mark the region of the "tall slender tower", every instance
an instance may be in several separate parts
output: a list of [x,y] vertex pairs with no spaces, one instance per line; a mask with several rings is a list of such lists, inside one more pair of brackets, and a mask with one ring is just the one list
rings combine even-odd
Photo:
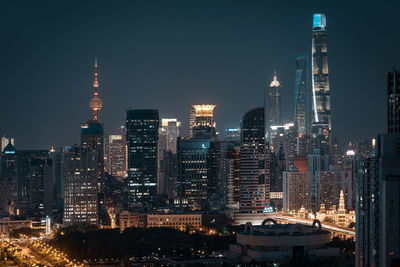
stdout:
[[266,132],[268,133],[270,130],[270,126],[280,125],[281,121],[281,85],[277,78],[276,71],[274,71],[273,81],[270,84],[265,93],[264,100],[264,104],[266,123]]
[[104,135],[103,124],[100,123],[99,118],[99,112],[102,108],[103,104],[102,100],[98,97],[98,89],[99,85],[98,80],[98,67],[97,60],[96,58],[94,68],[95,66],[94,80],[93,87],[94,91],[93,93],[93,97],[90,102],[90,107],[92,111],[92,120],[88,120],[83,124],[81,126],[81,146],[86,148],[90,148],[96,151],[97,168],[98,189],[100,193],[102,190],[102,185],[104,181]]
[[99,85],[98,80],[98,68],[97,59],[95,59],[95,63],[94,68],[95,66],[94,81],[93,85],[94,91],[94,96],[90,102],[90,108],[92,109],[93,115],[93,121],[99,122],[99,112],[101,109],[103,105],[103,104],[102,100],[98,97],[98,89]]
[[330,94],[327,47],[327,40],[326,17],[324,14],[314,14],[313,19],[312,48],[312,91],[313,103],[312,107],[313,111],[312,122],[313,122],[312,129],[316,142],[316,147],[321,149],[325,152],[329,146],[331,131],[331,111]]

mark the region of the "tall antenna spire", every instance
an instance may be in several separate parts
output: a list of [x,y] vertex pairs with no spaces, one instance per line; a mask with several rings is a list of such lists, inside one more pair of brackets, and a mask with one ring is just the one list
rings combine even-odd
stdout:
[[92,109],[93,115],[93,121],[99,121],[99,112],[101,109],[103,105],[102,101],[98,96],[98,89],[99,85],[98,80],[98,67],[97,58],[95,58],[95,62],[94,67],[95,68],[94,75],[94,81],[93,85],[94,91],[94,96],[90,102],[90,108]]

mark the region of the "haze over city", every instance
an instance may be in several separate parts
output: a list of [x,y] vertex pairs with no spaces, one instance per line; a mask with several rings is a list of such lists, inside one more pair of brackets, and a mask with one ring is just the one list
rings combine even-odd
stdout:
[[400,55],[394,52],[399,45],[400,37],[395,34],[398,24],[396,11],[400,5],[395,1],[384,5],[374,1],[278,1],[167,1],[126,1],[118,3],[106,1],[63,2],[39,1],[4,2],[0,19],[4,40],[0,45],[2,92],[1,102],[0,133],[15,136],[20,149],[56,146],[80,142],[76,130],[90,115],[87,105],[90,98],[94,57],[98,57],[100,91],[104,104],[101,116],[107,134],[125,123],[125,111],[129,108],[157,108],[163,117],[177,117],[182,123],[183,133],[187,134],[190,105],[202,103],[216,104],[215,114],[218,131],[222,132],[225,128],[238,127],[244,113],[254,106],[263,105],[263,91],[272,79],[274,69],[282,86],[283,118],[291,121],[293,114],[294,76],[294,56],[310,50],[312,13],[324,12],[328,17],[329,67],[331,75],[332,117],[333,131],[342,144],[359,137],[371,137],[384,130],[384,100],[385,72],[390,71]]

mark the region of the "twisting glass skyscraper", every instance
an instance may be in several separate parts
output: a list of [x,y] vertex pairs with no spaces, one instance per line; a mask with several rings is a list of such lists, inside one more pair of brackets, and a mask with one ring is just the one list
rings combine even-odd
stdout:
[[295,101],[294,118],[297,129],[299,136],[308,135],[309,133],[310,121],[309,123],[310,115],[310,105],[309,98],[310,100],[309,87],[309,54],[305,54],[296,56],[295,63]]

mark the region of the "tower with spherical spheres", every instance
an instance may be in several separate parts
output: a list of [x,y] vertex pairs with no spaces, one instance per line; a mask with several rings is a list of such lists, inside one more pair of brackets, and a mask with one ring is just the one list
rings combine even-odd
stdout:
[[98,89],[99,85],[98,80],[98,72],[97,67],[98,69],[97,58],[95,61],[95,77],[93,85],[94,89],[94,96],[91,100],[90,103],[90,107],[93,113],[93,121],[99,121],[99,112],[101,109],[103,105],[103,104],[102,100],[98,97]]
[[[94,75],[93,90],[93,97],[90,102],[90,108],[92,112],[92,119],[88,120],[83,124],[81,126],[81,147],[89,148],[96,151],[97,163],[97,181],[98,179],[97,188],[99,193],[103,192],[104,174],[104,135],[103,124],[100,123],[99,114],[100,110],[102,109],[103,103],[99,96],[98,87],[99,89],[98,74],[98,69],[97,58],[94,65],[95,69]],[[101,198],[98,199],[101,200]]]

